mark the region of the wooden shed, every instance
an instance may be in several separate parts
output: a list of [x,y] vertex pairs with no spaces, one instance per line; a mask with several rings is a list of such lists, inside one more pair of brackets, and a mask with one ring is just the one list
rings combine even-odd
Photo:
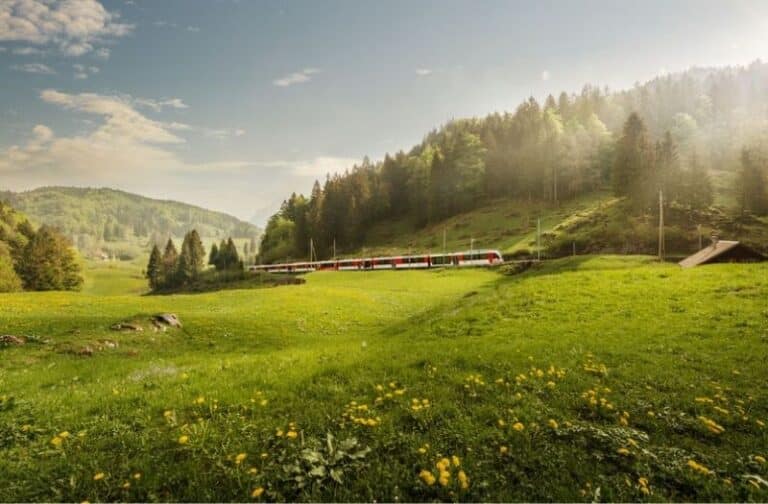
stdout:
[[730,241],[713,239],[712,244],[679,262],[679,265],[684,268],[688,268],[705,264],[716,263],[743,262],[756,262],[765,260],[765,257],[760,253],[746,246],[738,241]]

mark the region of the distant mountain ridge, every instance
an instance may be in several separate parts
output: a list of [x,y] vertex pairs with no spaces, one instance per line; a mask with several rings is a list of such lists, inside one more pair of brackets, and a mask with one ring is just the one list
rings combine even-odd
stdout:
[[36,224],[47,224],[57,227],[81,249],[90,248],[111,242],[144,242],[161,241],[170,236],[179,237],[194,227],[203,238],[250,238],[260,236],[261,230],[256,226],[228,214],[181,202],[155,199],[119,190],[107,188],[86,188],[51,186],[22,192],[0,191],[0,201],[6,201]]

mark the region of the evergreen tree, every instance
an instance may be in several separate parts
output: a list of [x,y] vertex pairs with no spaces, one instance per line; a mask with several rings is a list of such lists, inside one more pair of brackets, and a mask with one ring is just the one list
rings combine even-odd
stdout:
[[612,177],[614,193],[618,196],[627,196],[637,206],[644,206],[648,204],[654,189],[652,156],[645,126],[638,114],[633,112],[629,116],[624,125],[622,137],[618,141]]
[[768,194],[766,191],[766,173],[765,162],[762,162],[755,153],[744,147],[741,153],[741,170],[739,177],[738,185],[741,201],[741,208],[743,213],[750,212],[759,215],[768,214]]
[[704,209],[712,205],[713,201],[713,190],[710,176],[708,172],[705,168],[699,161],[695,151],[691,156],[689,169],[686,177],[686,181],[684,189],[684,201],[691,206],[691,208],[699,210]]
[[153,290],[157,289],[161,285],[162,273],[162,257],[159,248],[155,245],[154,245],[151,252],[146,270],[146,277],[148,280],[150,288]]
[[171,240],[170,236],[166,244],[162,258],[161,269],[161,279],[160,284],[164,286],[173,286],[176,282],[175,276],[177,269],[178,252],[172,238]]
[[177,263],[177,280],[182,284],[186,284],[196,279],[204,267],[205,257],[205,253],[199,236],[196,230],[192,230],[185,235]]
[[218,259],[219,249],[215,242],[213,243],[210,250],[208,264],[212,266],[216,266]]

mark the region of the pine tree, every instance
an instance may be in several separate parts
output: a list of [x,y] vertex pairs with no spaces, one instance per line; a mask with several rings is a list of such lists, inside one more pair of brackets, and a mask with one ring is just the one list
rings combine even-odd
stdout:
[[215,242],[214,244],[213,242],[210,252],[208,262],[209,265],[214,266],[217,264],[219,251],[218,247]]
[[742,213],[750,212],[759,215],[768,214],[768,194],[766,191],[766,169],[755,153],[744,147],[741,154],[741,161],[742,167],[739,177],[738,183],[741,200]]
[[205,255],[201,240],[196,230],[192,230],[185,235],[177,263],[177,277],[179,282],[183,285],[195,280],[204,267]]
[[637,208],[648,204],[656,185],[653,181],[653,158],[644,123],[637,114],[632,112],[624,124],[622,137],[618,141],[612,176],[612,180],[614,192],[617,196],[628,196]]
[[687,174],[684,192],[684,200],[694,209],[700,210],[711,206],[713,202],[713,190],[710,176],[708,172],[705,168],[699,161],[695,151],[691,156],[689,169]]
[[174,286],[176,283],[176,275],[178,255],[176,247],[171,238],[169,238],[166,245],[162,258],[161,269],[161,279],[160,284],[164,286]]
[[153,290],[157,289],[160,285],[162,274],[162,257],[159,248],[155,245],[154,245],[151,252],[146,270],[146,277],[148,280],[150,288]]

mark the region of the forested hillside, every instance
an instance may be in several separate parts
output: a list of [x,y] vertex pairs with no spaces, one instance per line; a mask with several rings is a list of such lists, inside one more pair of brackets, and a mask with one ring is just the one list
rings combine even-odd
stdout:
[[103,249],[120,251],[128,250],[126,243],[141,244],[142,249],[154,243],[162,244],[171,236],[183,236],[191,229],[197,229],[203,238],[223,238],[231,236],[250,239],[258,236],[261,232],[257,227],[226,214],[179,202],[156,200],[121,191],[103,188],[43,187],[31,191],[18,193],[0,192],[0,201],[6,201],[25,214],[36,224],[48,224],[61,230],[81,251],[90,252]]
[[[261,246],[261,261],[308,257],[310,239],[319,257],[329,257],[335,245],[338,252],[354,250],[366,243],[368,230],[382,222],[407,220],[418,229],[504,198],[559,208],[565,201],[609,188],[620,200],[611,217],[620,224],[649,227],[657,208],[658,189],[664,190],[666,208],[689,228],[699,222],[714,229],[724,219],[740,230],[739,218],[752,225],[766,225],[758,216],[768,213],[765,179],[768,164],[765,156],[768,113],[768,65],[758,61],[746,67],[697,68],[678,74],[666,75],[624,91],[614,92],[587,84],[580,93],[546,97],[543,104],[530,97],[513,112],[494,113],[482,118],[454,120],[431,132],[408,152],[400,151],[374,163],[365,157],[360,164],[315,184],[310,196],[291,195],[269,222]],[[631,228],[607,248],[650,253],[645,234],[639,238]],[[598,252],[601,245],[588,242],[585,247]],[[582,238],[589,241],[591,236],[582,230]]]

